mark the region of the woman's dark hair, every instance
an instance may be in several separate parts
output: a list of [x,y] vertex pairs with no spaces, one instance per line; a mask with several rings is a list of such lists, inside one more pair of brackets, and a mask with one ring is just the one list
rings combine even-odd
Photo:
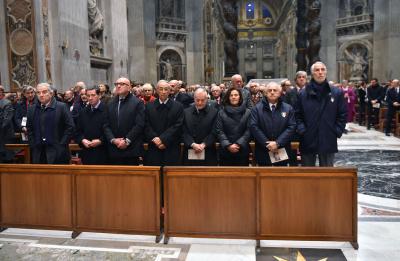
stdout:
[[237,88],[232,87],[228,89],[224,97],[223,102],[224,105],[231,105],[230,100],[229,98],[232,91],[236,90],[239,94],[239,102],[238,106],[240,106],[243,102],[243,96],[241,90]]

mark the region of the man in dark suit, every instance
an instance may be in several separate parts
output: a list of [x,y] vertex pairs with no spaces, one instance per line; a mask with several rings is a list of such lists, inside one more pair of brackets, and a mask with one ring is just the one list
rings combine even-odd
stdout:
[[142,152],[144,121],[144,105],[142,101],[131,94],[130,91],[131,87],[130,80],[126,78],[120,78],[114,83],[115,87],[115,97],[108,103],[107,112],[107,122],[105,128],[105,135],[107,140],[110,164],[117,165],[138,165],[138,159]]
[[69,164],[70,158],[69,143],[74,131],[74,123],[66,104],[57,101],[53,96],[53,91],[51,87],[48,83],[41,83],[37,85],[36,91],[39,102],[34,106],[28,107],[27,124],[29,143],[32,150],[32,163],[37,164]]
[[232,88],[233,87],[239,89],[242,93],[243,101],[248,109],[251,109],[253,106],[251,100],[251,95],[249,90],[245,88],[244,87],[244,83],[241,75],[237,74],[236,74],[231,77]]
[[170,88],[171,88],[167,81],[161,80],[157,83],[156,90],[158,97],[154,102],[146,104],[145,116],[146,114],[145,133],[146,139],[149,144],[145,159],[145,165],[152,165],[161,166],[170,165],[180,165],[180,144],[182,132],[181,130],[183,122],[183,105],[169,98]]
[[365,123],[365,119],[366,101],[366,92],[367,90],[365,81],[362,81],[361,80],[360,85],[357,89],[357,93],[358,109],[358,119],[359,125],[364,125]]
[[106,123],[106,111],[105,104],[101,100],[100,89],[96,86],[87,89],[86,94],[90,105],[85,107],[80,112],[77,121],[75,142],[76,141],[82,149],[81,156],[83,164],[96,165],[107,164],[106,138],[105,137],[103,128]]
[[[304,71],[298,71],[295,76],[295,86],[293,86],[288,89],[287,88],[286,94],[283,100],[286,103],[292,106],[293,109],[295,109],[297,102],[297,98],[298,94],[304,87],[307,83],[307,73]],[[288,152],[289,156],[289,162],[290,166],[296,166],[298,165],[297,158],[297,150],[291,150],[291,148]],[[300,137],[299,137],[296,132],[293,137],[293,141],[299,141]]]
[[3,86],[0,85],[0,163],[5,162],[12,160],[14,153],[6,149],[4,145],[8,143],[11,143],[14,137],[14,132],[13,119],[14,111],[11,101],[5,98]]
[[286,94],[285,97],[284,102],[290,105],[291,105],[294,109],[297,103],[297,96],[300,91],[307,83],[307,73],[304,71],[298,71],[295,76],[295,86],[293,86],[290,88],[286,90]]
[[170,98],[173,100],[178,102],[182,104],[184,108],[188,108],[194,101],[193,97],[189,94],[187,93],[183,93],[179,91],[181,87],[181,81],[175,80],[168,81],[171,88],[170,93]]
[[23,97],[22,98],[17,104],[15,114],[15,124],[17,127],[16,132],[22,132],[23,134],[23,141],[27,141],[27,130],[26,126],[27,120],[27,112],[29,107],[34,106],[38,103],[35,91],[35,88],[31,86],[24,86],[22,93]]
[[209,105],[206,89],[198,88],[194,93],[194,98],[195,104],[184,110],[183,138],[185,146],[184,155],[184,165],[217,165],[217,157],[215,145],[216,138],[216,134],[214,131],[215,127],[214,127],[218,111],[214,106]]
[[392,84],[392,86],[387,92],[387,97],[386,102],[387,100],[388,110],[386,115],[385,130],[385,134],[386,136],[390,136],[392,121],[393,116],[397,113],[396,112],[400,110],[400,90],[399,81],[398,79],[394,79],[391,84]]
[[280,149],[284,149],[288,155],[292,145],[290,143],[296,130],[295,112],[291,106],[280,99],[282,88],[277,82],[270,82],[266,87],[264,91],[264,98],[251,110],[250,126],[250,130],[255,140],[256,147],[255,154],[258,166],[287,166],[288,161],[286,160],[272,163],[268,152],[276,153]]
[[325,64],[321,62],[316,62],[311,66],[312,80],[299,92],[296,110],[297,131],[301,137],[300,140],[300,148],[303,166],[315,166],[317,154],[319,159],[319,166],[323,166],[332,167],[334,163],[334,154],[338,152],[337,139],[341,137],[344,131],[347,120],[347,108],[343,93],[339,88],[334,87],[329,84],[326,78],[327,74],[327,70]]
[[367,129],[370,129],[371,125],[373,126],[378,123],[379,113],[380,108],[382,100],[384,99],[385,94],[383,88],[379,85],[378,80],[377,78],[373,78],[370,85],[367,89],[368,107],[367,115],[368,119]]

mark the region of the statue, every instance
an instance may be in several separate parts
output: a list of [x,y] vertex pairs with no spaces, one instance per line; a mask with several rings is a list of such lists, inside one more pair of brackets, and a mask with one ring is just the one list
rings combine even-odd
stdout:
[[165,61],[161,60],[160,62],[160,66],[162,64],[163,66],[161,67],[162,69],[163,74],[161,78],[162,78],[169,81],[170,80],[173,78],[173,69],[169,59],[168,59]]
[[309,72],[311,65],[320,60],[319,53],[321,45],[321,40],[320,35],[321,25],[320,16],[319,18],[321,8],[321,4],[319,0],[314,0],[309,7],[307,16],[308,20],[308,31],[307,29],[309,43],[307,53],[309,62],[308,69]]
[[297,9],[296,14],[297,18],[296,31],[296,38],[295,42],[297,50],[296,58],[297,66],[297,71],[301,70],[306,71],[307,69],[307,60],[306,56],[307,48],[307,34],[306,30],[307,22],[307,13],[303,10],[306,10],[307,6],[306,5],[306,0],[298,0],[297,3]]
[[222,18],[221,22],[225,37],[224,45],[225,57],[225,68],[226,76],[231,76],[238,73],[238,57],[237,53],[238,49],[238,39],[237,22],[238,18],[237,9],[237,0],[219,0],[217,4],[219,12],[220,17]]
[[87,3],[88,8],[89,28],[89,38],[90,50],[93,55],[101,56],[103,49],[103,45],[99,38],[101,37],[101,33],[103,32],[104,28],[104,18],[99,9],[97,5],[97,1],[95,0],[88,0]]
[[364,72],[366,67],[368,63],[364,58],[362,53],[360,49],[353,49],[353,51],[351,54],[348,50],[344,50],[344,53],[346,56],[351,62],[351,80],[360,80],[364,78]]

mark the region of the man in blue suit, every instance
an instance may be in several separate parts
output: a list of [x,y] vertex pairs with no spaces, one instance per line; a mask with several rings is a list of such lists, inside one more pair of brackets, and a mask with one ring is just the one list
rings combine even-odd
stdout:
[[327,74],[327,67],[321,62],[316,62],[311,67],[312,79],[299,93],[296,109],[297,132],[300,136],[300,148],[303,166],[316,166],[316,157],[318,154],[319,162],[319,166],[333,166],[334,158],[334,154],[338,152],[337,139],[341,137],[345,128],[347,116],[347,109],[343,93],[340,89],[330,86],[326,78]]

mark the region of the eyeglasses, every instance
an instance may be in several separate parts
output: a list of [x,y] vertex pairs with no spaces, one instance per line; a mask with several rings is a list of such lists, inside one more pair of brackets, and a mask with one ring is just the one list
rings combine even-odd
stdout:
[[142,91],[144,92],[151,92],[153,91],[149,89],[145,89],[145,90]]
[[123,86],[127,86],[131,85],[126,83],[120,82],[116,82],[115,81],[114,86],[122,85]]

